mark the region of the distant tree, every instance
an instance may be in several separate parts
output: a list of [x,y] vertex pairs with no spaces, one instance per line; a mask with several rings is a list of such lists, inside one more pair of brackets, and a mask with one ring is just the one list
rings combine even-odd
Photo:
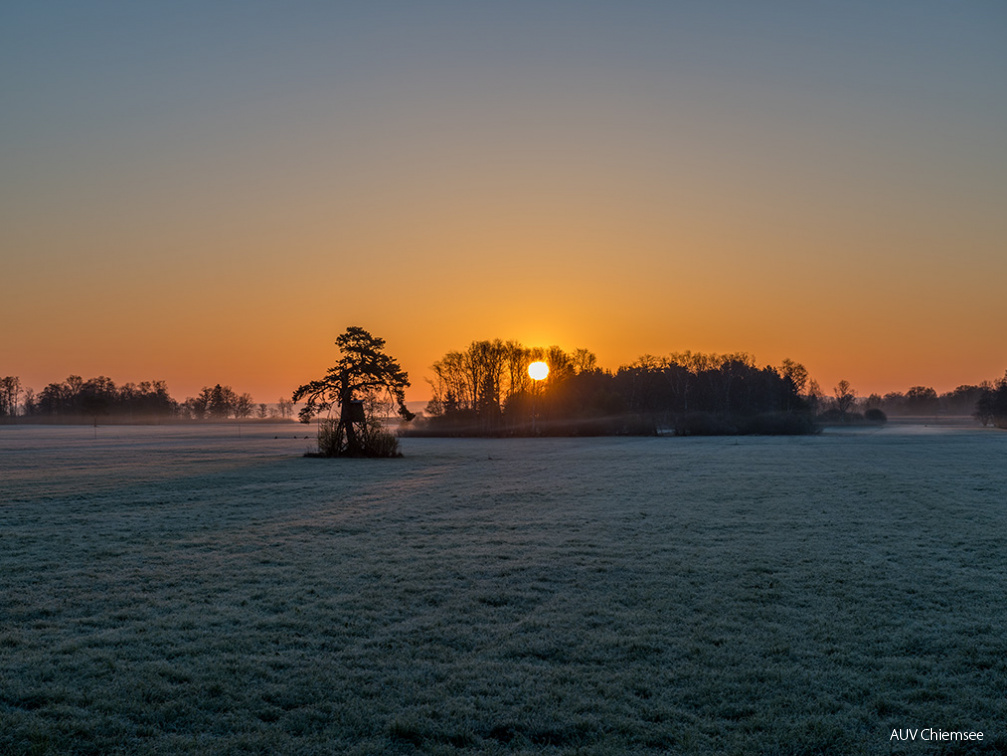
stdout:
[[993,419],[994,424],[1000,428],[1007,428],[1007,370],[1004,377],[997,381],[993,395],[992,407]]
[[252,396],[246,392],[236,398],[233,409],[234,415],[238,419],[246,418],[252,415],[255,404]]
[[801,364],[787,358],[781,364],[780,374],[785,378],[791,381],[797,394],[804,394],[809,377],[807,369]]
[[994,385],[989,381],[983,381],[979,386],[979,393],[977,398],[973,415],[985,427],[994,421],[994,408],[995,392]]
[[[233,413],[238,402],[238,397],[230,386],[221,386],[221,384],[216,384],[209,392],[207,403],[207,412],[211,419],[224,419],[228,417]],[[204,393],[208,390],[204,388]]]
[[292,418],[294,403],[285,398],[281,397],[277,403],[277,409],[281,418],[287,419]]
[[979,387],[980,391],[973,416],[985,426],[992,424],[1001,428],[1007,428],[1007,371],[1003,377],[994,383],[987,381],[982,382]]
[[0,416],[8,416],[13,417],[18,414],[19,400],[21,392],[21,384],[19,378],[15,376],[7,376],[0,379]]
[[506,347],[500,339],[491,341],[483,341],[473,342],[465,354],[464,364],[468,373],[468,378],[474,392],[474,408],[477,414],[493,425],[500,413],[505,396],[503,382],[505,376],[506,358]]
[[904,412],[905,404],[905,395],[900,392],[889,392],[884,395],[882,403],[882,407],[885,412],[889,414],[900,414]]
[[930,387],[918,386],[913,386],[906,392],[904,405],[908,413],[914,415],[928,415],[935,414],[939,408],[939,399],[935,389]]
[[24,414],[30,416],[37,414],[36,396],[34,390],[30,386],[24,389],[22,405]]
[[404,391],[409,385],[408,376],[396,360],[384,353],[385,340],[374,336],[362,328],[351,326],[334,341],[342,356],[324,377],[298,387],[292,395],[292,402],[306,401],[299,413],[302,422],[307,422],[316,414],[338,408],[339,416],[332,429],[333,444],[331,448],[322,452],[334,456],[366,456],[388,448],[387,439],[376,434],[372,444],[368,434],[375,428],[375,418],[365,418],[363,438],[357,433],[360,428],[356,414],[361,401],[386,397],[397,407],[399,416],[410,421],[414,416],[405,406]]
[[842,379],[833,390],[836,403],[836,408],[843,417],[853,408],[856,399],[856,393],[849,381]]
[[942,394],[939,398],[942,409],[950,415],[961,416],[972,415],[981,394],[981,386],[964,384],[958,386],[952,391]]
[[268,405],[265,403],[259,403],[258,406],[257,415],[259,419],[266,419],[268,416]]
[[876,424],[883,424],[887,422],[887,417],[883,411],[877,406],[868,408],[864,414],[864,417],[866,421]]
[[77,384],[71,380],[76,376],[70,376],[67,382],[63,383],[54,382],[47,385],[39,394],[36,405],[39,414],[46,415],[62,415],[69,414],[73,409],[73,398],[72,387]]
[[197,420],[202,420],[206,418],[208,406],[210,398],[211,389],[204,387],[196,397],[188,397],[183,404],[184,411],[190,419]]
[[[493,433],[499,431],[505,409],[515,397],[531,390],[532,382],[527,373],[527,367],[532,361],[543,360],[550,365],[550,377],[543,383],[552,385],[577,371],[574,359],[555,346],[547,349],[527,348],[515,341],[495,340],[472,341],[464,351],[451,351],[432,365],[433,379],[429,381],[433,395],[427,409],[430,415],[450,417],[453,424],[466,424],[483,433]],[[595,357],[585,350],[579,350],[579,357],[582,366],[593,365]]]
[[77,410],[90,417],[97,423],[97,417],[110,414],[114,408],[118,394],[117,388],[112,380],[104,376],[100,376],[88,380],[82,383],[74,398],[73,403]]
[[597,358],[595,354],[584,348],[578,348],[572,353],[571,360],[575,373],[591,372],[597,370]]
[[824,392],[822,390],[819,383],[816,379],[810,379],[808,389],[807,398],[809,407],[813,413],[817,413],[821,407],[825,398]]

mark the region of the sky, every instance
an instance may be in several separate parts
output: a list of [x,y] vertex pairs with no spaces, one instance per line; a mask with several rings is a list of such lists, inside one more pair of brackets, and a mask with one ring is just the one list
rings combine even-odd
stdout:
[[761,365],[795,359],[827,390],[844,378],[863,396],[927,384],[940,391],[1003,376],[1007,362],[1007,5],[999,0],[595,2],[591,0],[279,2],[212,0],[168,2],[42,1],[0,5],[0,375],[15,375],[37,391],[72,374],[124,381],[165,380],[177,400],[219,382],[269,403],[322,374],[337,359],[334,337],[353,324],[381,337],[412,378],[409,400],[426,399],[431,363],[478,339],[516,339],[529,346],[588,347],[609,370],[648,354],[745,351]]

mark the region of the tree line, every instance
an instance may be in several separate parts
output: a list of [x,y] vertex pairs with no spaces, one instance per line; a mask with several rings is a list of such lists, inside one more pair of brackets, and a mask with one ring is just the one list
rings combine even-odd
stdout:
[[[787,358],[778,366],[759,367],[748,353],[714,354],[683,352],[661,357],[647,355],[612,372],[598,368],[596,356],[587,349],[529,348],[515,341],[492,340],[473,341],[466,350],[449,352],[432,366],[431,401],[413,433],[440,435],[606,434],[672,432],[683,435],[733,433],[808,433],[823,423],[883,422],[888,416],[972,416],[983,424],[1007,428],[1007,373],[998,380],[960,386],[942,395],[927,386],[913,386],[906,391],[861,397],[845,379],[827,396],[802,365]],[[42,421],[116,420],[129,422],[293,417],[294,401],[282,398],[273,406],[255,403],[250,395],[217,383],[180,402],[171,397],[164,381],[116,384],[104,375],[86,380],[72,374],[63,382],[51,383],[37,393],[14,376],[0,377],[0,420],[21,417]],[[546,379],[536,382],[528,373],[529,364],[544,361],[551,369]],[[312,384],[298,390],[302,399],[311,393]],[[402,372],[397,398],[408,381]]]
[[1007,374],[995,381],[984,381],[979,384],[964,384],[940,395],[934,388],[920,385],[911,387],[905,392],[892,392],[882,395],[874,393],[861,398],[847,380],[840,381],[834,390],[832,398],[824,396],[814,385],[810,398],[823,420],[854,421],[891,416],[922,417],[954,417],[971,416],[986,426],[1007,427]]
[[282,397],[275,407],[255,402],[249,393],[238,394],[229,386],[219,384],[202,388],[197,396],[178,401],[172,398],[164,381],[145,381],[138,384],[130,382],[117,386],[113,380],[105,376],[86,379],[73,374],[64,381],[51,383],[37,393],[31,387],[23,387],[17,376],[0,377],[0,418],[19,417],[40,420],[63,420],[72,421],[110,419],[122,421],[213,420],[256,418],[292,418],[294,403]]
[[[586,348],[567,352],[558,347],[528,348],[518,342],[497,340],[475,341],[464,351],[452,351],[432,365],[432,398],[424,419],[412,433],[439,435],[576,435],[653,434],[665,429],[680,434],[763,433],[806,433],[815,430],[810,404],[800,392],[807,380],[807,370],[789,359],[778,368],[757,366],[749,354],[676,353],[665,357],[646,356],[613,372],[597,367],[597,357]],[[537,382],[529,376],[528,366],[539,360],[550,366],[547,378]]]
[[[747,352],[721,354],[683,351],[665,356],[646,355],[612,372],[598,368],[596,356],[586,348],[567,352],[558,347],[529,348],[516,341],[494,340],[473,341],[466,350],[451,351],[432,365],[433,376],[429,381],[433,397],[421,422],[409,433],[436,435],[604,434],[673,432],[678,435],[756,433],[809,433],[828,423],[884,422],[889,415],[924,416],[939,415],[972,416],[984,424],[1007,427],[1007,374],[999,381],[960,386],[940,396],[932,387],[914,386],[906,391],[860,397],[847,380],[840,381],[828,397],[802,364],[786,358],[779,366],[759,366]],[[528,375],[529,363],[544,361],[551,368],[547,378],[538,383]]]

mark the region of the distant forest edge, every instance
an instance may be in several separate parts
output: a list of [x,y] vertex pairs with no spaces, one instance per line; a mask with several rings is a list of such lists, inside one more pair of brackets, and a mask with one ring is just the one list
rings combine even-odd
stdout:
[[[778,367],[759,367],[748,353],[714,354],[683,352],[661,357],[646,355],[614,372],[598,369],[595,355],[584,348],[568,353],[557,347],[529,348],[512,341],[475,341],[464,351],[452,351],[432,366],[434,377],[429,381],[433,395],[425,414],[404,433],[411,435],[634,435],[670,432],[677,435],[798,434],[816,432],[821,426],[884,423],[889,414],[907,416],[971,416],[983,424],[1007,427],[1007,374],[1000,381],[961,386],[941,396],[931,387],[914,386],[905,393],[873,394],[862,399],[848,381],[840,381],[828,397],[802,364],[787,359]],[[534,361],[546,362],[551,370],[546,378],[537,382],[528,375],[528,365]]]
[[[1007,428],[1007,376],[939,394],[931,387],[915,386],[904,392],[859,396],[849,382],[841,380],[828,396],[800,363],[787,359],[778,367],[759,367],[748,353],[714,354],[683,352],[661,357],[646,355],[614,372],[598,368],[596,356],[584,348],[568,353],[558,347],[534,348],[498,340],[473,342],[465,351],[451,351],[432,365],[432,398],[422,415],[400,431],[405,435],[456,436],[560,435],[635,435],[668,432],[680,435],[811,433],[826,425],[851,425],[884,422],[888,416],[968,416],[985,425]],[[164,381],[116,384],[104,375],[86,380],[73,374],[61,383],[51,383],[37,393],[14,376],[0,377],[0,422],[96,423],[249,420],[289,420],[294,416],[295,402],[283,397],[273,404],[256,403],[250,395],[217,383],[180,402],[171,397]],[[551,368],[547,378],[536,382],[527,373],[529,363],[543,360]]]
[[19,379],[11,376],[0,378],[0,418],[9,421],[15,418],[39,422],[138,422],[193,421],[239,419],[285,420],[293,417],[293,402],[281,397],[275,405],[257,404],[248,393],[238,394],[229,386],[216,385],[203,388],[198,395],[180,402],[170,397],[165,381],[145,381],[138,384],[128,383],[118,386],[109,378],[102,376],[86,380],[72,374],[63,383],[50,383],[37,395],[31,387],[23,387]]

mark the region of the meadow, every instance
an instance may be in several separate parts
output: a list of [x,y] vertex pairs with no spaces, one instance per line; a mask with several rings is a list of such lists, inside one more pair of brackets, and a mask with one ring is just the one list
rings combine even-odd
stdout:
[[[403,439],[401,460],[305,459],[311,426],[0,427],[0,754],[915,754],[1004,753],[1007,747],[1007,434],[993,430],[902,425],[801,437],[520,439]],[[982,731],[982,742],[892,741],[892,730]]]

